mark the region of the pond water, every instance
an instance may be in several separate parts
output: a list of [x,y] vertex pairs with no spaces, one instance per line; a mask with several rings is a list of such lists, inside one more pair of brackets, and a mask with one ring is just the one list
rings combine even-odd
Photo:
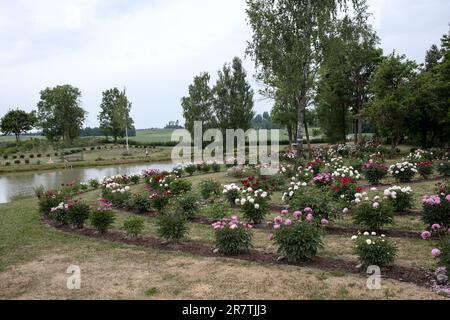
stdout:
[[148,169],[171,170],[176,166],[171,163],[151,163],[153,164],[122,165],[107,167],[83,168],[64,169],[52,171],[31,172],[4,174],[0,175],[0,203],[7,203],[13,198],[19,196],[29,196],[34,195],[34,188],[42,185],[47,189],[55,188],[59,186],[63,183],[69,183],[74,181],[79,182],[86,182],[91,179],[101,179],[109,176],[121,174],[127,174],[127,175],[140,173],[144,170]]

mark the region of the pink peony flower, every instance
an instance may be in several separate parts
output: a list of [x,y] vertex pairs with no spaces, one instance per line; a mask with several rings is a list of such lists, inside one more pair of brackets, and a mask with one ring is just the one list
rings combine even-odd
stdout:
[[450,194],[448,194],[445,198],[446,200],[450,202]]
[[275,225],[276,224],[278,224],[282,222],[283,220],[284,219],[280,216],[278,216],[274,218]]
[[230,229],[234,230],[235,229],[238,227],[236,224],[231,224],[230,227]]
[[433,257],[439,257],[441,255],[441,251],[438,249],[436,248],[432,250],[431,253]]
[[288,219],[287,218],[284,222],[285,225],[291,225],[292,224],[292,220]]
[[299,219],[301,218],[302,214],[302,212],[300,211],[295,211],[293,214],[294,218],[298,220]]
[[274,236],[271,232],[268,236],[268,240],[271,241],[274,239]]
[[312,209],[309,207],[308,207],[303,210],[307,213],[312,213]]
[[349,211],[349,209],[348,208],[344,208],[342,212],[343,214],[347,214]]
[[431,238],[431,233],[428,231],[423,231],[421,234],[422,239],[426,240],[430,238]]
[[285,209],[286,210],[282,210],[281,213],[281,214],[286,215],[290,214],[289,213],[289,211]]
[[278,224],[276,224],[272,227],[276,230],[280,229],[281,226]]
[[321,222],[322,225],[328,225],[329,223],[330,222],[326,219],[322,219]]
[[424,204],[433,205],[439,205],[441,202],[441,200],[439,196],[437,195],[430,195],[432,196],[427,196],[423,197],[423,202]]
[[314,218],[312,214],[310,213],[306,216],[306,220],[309,222],[311,222]]
[[432,230],[436,230],[435,231],[440,229],[442,227],[438,224],[433,224],[432,226]]

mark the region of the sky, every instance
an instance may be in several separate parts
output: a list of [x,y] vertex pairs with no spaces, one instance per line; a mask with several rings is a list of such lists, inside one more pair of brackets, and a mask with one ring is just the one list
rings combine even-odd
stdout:
[[[195,75],[207,70],[212,76],[211,86],[215,82],[217,71],[235,56],[242,58],[255,93],[262,87],[254,79],[255,70],[251,59],[245,56],[245,49],[252,33],[246,21],[245,0],[8,0],[0,0],[0,117],[11,108],[19,108],[29,111],[35,109],[39,98],[39,92],[47,87],[68,84],[78,87],[82,93],[82,106],[89,112],[84,126],[96,127],[102,92],[112,87],[125,88],[133,105],[131,114],[138,129],[160,127],[173,120],[183,121],[180,99],[187,94],[188,87]],[[433,44],[438,44],[442,35],[448,32],[450,20],[450,0],[369,0],[370,10],[373,14],[372,23],[381,40],[381,46],[387,54],[393,50],[419,62],[423,62],[426,50]],[[255,94],[255,110],[259,113],[271,110],[272,102]]]

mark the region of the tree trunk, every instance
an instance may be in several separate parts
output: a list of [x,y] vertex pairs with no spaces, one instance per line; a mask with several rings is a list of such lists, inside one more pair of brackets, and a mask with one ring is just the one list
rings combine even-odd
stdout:
[[297,97],[298,107],[298,112],[297,133],[297,156],[300,157],[304,157],[303,138],[303,128],[302,128],[304,121],[304,112],[306,108],[306,96],[302,93],[300,91]]
[[307,144],[309,151],[309,159],[312,159],[312,149],[311,147],[309,134],[308,127],[306,120],[305,119],[304,124],[305,132]]
[[20,143],[20,134],[16,133],[15,132],[16,144],[19,145]]
[[354,144],[356,145],[358,142],[358,119],[355,119],[354,122]]
[[363,132],[362,134],[363,128],[363,123],[361,118],[359,116],[357,120],[358,126],[357,128],[358,134],[357,140],[358,144],[362,144],[363,140]]

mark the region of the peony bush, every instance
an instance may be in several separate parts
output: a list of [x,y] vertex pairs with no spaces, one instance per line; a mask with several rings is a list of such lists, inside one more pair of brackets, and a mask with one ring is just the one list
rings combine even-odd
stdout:
[[356,224],[365,226],[372,230],[379,230],[383,225],[392,223],[394,215],[394,208],[392,204],[388,201],[380,198],[379,196],[375,196],[373,200],[369,200],[366,193],[356,193],[354,202],[358,204],[353,210],[352,214],[353,220]]
[[447,227],[450,227],[450,194],[443,193],[438,195],[425,196],[422,200],[423,204],[423,209],[422,218],[423,222],[429,226],[436,224]]
[[236,204],[242,206],[243,212],[243,216],[246,220],[255,224],[263,223],[265,217],[270,211],[270,206],[268,200],[268,192],[260,189],[254,191],[250,188],[242,191],[243,197],[236,199]]
[[363,234],[359,234],[352,237],[352,239],[355,243],[355,247],[354,251],[362,265],[366,266],[375,265],[381,267],[390,266],[395,260],[397,252],[397,248],[395,244],[388,240],[383,233],[380,237],[374,232],[370,233],[365,231]]
[[252,231],[251,233],[252,226],[249,224],[245,224],[239,221],[237,216],[232,216],[231,219],[223,219],[212,224],[215,232],[215,245],[219,252],[226,255],[234,255],[247,252],[251,248],[252,244]]
[[411,187],[406,187],[394,186],[389,188],[384,191],[384,197],[392,202],[396,212],[403,212],[413,207],[413,191]]
[[378,184],[380,180],[384,178],[387,174],[388,170],[387,166],[382,163],[375,161],[370,160],[370,161],[363,164],[362,167],[362,171],[365,177],[369,182],[371,184]]
[[404,162],[395,164],[390,166],[388,171],[390,175],[394,177],[398,182],[402,182],[406,183],[411,181],[418,171],[416,165],[413,163],[406,161]]

